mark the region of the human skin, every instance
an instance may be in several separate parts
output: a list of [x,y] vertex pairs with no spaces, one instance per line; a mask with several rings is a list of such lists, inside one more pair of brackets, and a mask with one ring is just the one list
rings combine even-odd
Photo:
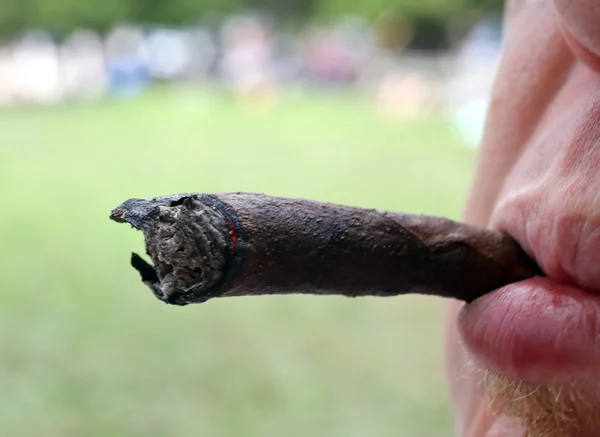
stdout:
[[[600,418],[600,267],[600,140],[600,0],[513,0],[507,2],[504,51],[497,75],[474,179],[463,217],[466,223],[509,232],[544,270],[548,278],[527,280],[493,292],[468,305],[454,301],[447,306],[445,350],[447,372],[457,432],[460,437],[516,437],[541,435],[534,427],[528,435],[527,422],[514,421],[505,414],[501,406],[490,410],[479,376],[465,376],[465,371],[474,365],[517,386],[551,387],[567,399],[582,398],[583,402],[569,409],[569,428],[560,434],[566,437],[600,435],[597,420],[586,420],[577,413],[580,404]],[[552,415],[553,399],[545,401],[546,415]],[[535,406],[529,413],[529,421],[536,418]]]

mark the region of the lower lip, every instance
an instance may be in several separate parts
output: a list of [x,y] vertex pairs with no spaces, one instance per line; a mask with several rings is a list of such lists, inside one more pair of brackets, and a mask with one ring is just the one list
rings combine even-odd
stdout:
[[472,355],[475,361],[487,368],[512,378],[534,383],[561,382],[570,383],[573,379],[600,373],[600,296],[591,294],[575,287],[554,282],[546,278],[539,277],[506,286],[463,307],[459,316],[459,328],[464,345]]

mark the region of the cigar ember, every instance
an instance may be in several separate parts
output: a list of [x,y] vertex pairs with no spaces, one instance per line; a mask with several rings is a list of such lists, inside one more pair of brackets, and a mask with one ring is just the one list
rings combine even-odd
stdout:
[[251,193],[228,193],[214,194],[188,193],[146,199],[130,199],[112,211],[110,218],[116,222],[128,223],[144,233],[150,264],[137,254],[132,255],[131,262],[141,275],[142,280],[160,300],[175,305],[201,303],[213,298],[232,296],[299,293],[320,295],[369,296],[393,296],[411,293],[434,295],[469,302],[504,285],[542,274],[539,268],[510,236],[499,232],[478,228],[439,217],[406,214],[347,206],[301,199],[291,199]]

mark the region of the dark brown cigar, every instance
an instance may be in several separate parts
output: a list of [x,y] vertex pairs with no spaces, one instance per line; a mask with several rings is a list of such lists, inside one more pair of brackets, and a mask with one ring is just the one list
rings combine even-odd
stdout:
[[144,232],[147,251],[153,266],[134,253],[131,262],[157,297],[170,304],[181,305],[204,302],[217,297],[269,294],[336,294],[348,296],[392,296],[410,293],[426,294],[471,301],[501,286],[540,274],[540,270],[511,237],[502,233],[470,226],[439,217],[421,216],[358,208],[300,199],[288,199],[249,193],[181,194],[150,199],[130,199],[111,212],[110,219],[125,222]]

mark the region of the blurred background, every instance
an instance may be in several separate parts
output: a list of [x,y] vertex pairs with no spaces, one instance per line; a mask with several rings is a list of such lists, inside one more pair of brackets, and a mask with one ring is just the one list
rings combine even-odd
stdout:
[[182,192],[251,191],[459,219],[470,180],[494,73],[501,49],[501,3],[479,0],[106,0],[95,2],[72,0],[0,0],[0,291],[0,435],[18,437],[326,436],[331,437],[438,437],[454,435],[442,361],[442,299],[429,297],[359,298],[290,296],[223,299],[185,308],[169,307],[154,298],[128,263],[131,251],[143,252],[143,235],[108,221],[109,211],[126,199]]

